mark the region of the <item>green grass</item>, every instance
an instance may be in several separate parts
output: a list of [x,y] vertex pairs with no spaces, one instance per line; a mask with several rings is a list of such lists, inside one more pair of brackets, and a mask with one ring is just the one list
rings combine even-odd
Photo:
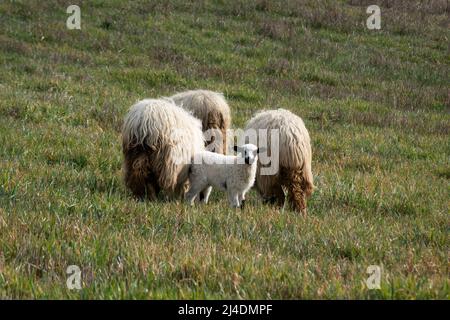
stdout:
[[[320,298],[408,299],[449,298],[448,250],[450,151],[448,12],[446,1],[428,1],[419,7],[407,1],[378,1],[382,9],[382,31],[369,31],[365,27],[367,1],[132,1],[81,1],[81,30],[66,30],[66,7],[74,1],[8,1],[0,1],[0,298],[245,298],[299,299]],[[303,118],[311,134],[313,147],[313,170],[318,188],[308,203],[309,215],[305,218],[285,208],[281,210],[264,205],[253,190],[244,210],[230,210],[222,193],[214,192],[210,204],[192,208],[178,202],[136,202],[127,194],[121,179],[120,125],[128,108],[140,98],[161,96],[192,88],[205,88],[224,92],[232,108],[234,128],[242,127],[257,109],[285,107]],[[74,263],[82,269],[83,290],[71,291],[66,288],[66,268]],[[382,265],[381,290],[368,290],[365,284],[368,265]]]

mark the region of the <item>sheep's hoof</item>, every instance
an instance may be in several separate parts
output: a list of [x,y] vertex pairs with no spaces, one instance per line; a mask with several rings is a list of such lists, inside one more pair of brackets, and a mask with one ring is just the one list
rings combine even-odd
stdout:
[[268,197],[264,197],[263,199],[263,203],[267,204],[272,205],[276,204],[278,199],[277,198],[276,196],[272,196]]
[[241,203],[240,208],[243,209],[244,209],[245,205],[245,200],[242,200]]

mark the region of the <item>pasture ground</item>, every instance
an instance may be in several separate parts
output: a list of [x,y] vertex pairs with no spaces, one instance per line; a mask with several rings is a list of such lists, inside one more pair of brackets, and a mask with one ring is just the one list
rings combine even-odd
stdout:
[[[305,299],[314,298],[411,299],[448,298],[449,158],[449,34],[447,1],[377,1],[382,11],[382,29],[378,31],[366,29],[366,7],[374,1],[223,1],[125,1],[5,0],[0,2],[0,298],[240,298]],[[303,118],[312,137],[314,182],[318,187],[309,202],[309,216],[303,217],[286,208],[280,211],[262,204],[253,190],[244,210],[230,210],[222,193],[214,192],[209,205],[191,208],[179,202],[136,202],[129,197],[121,179],[120,127],[127,109],[140,98],[168,95],[193,87],[223,91],[232,106],[234,128],[241,128],[256,110],[285,107]],[[82,270],[83,290],[66,289],[66,267],[77,264]],[[76,1],[81,6],[81,30],[66,29],[66,7]],[[382,266],[381,290],[368,290],[365,283],[368,265]]]

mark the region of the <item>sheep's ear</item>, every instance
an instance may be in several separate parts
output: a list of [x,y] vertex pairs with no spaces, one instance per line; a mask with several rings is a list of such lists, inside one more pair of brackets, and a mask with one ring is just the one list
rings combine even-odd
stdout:
[[267,148],[261,147],[257,149],[257,154],[263,153],[267,151]]

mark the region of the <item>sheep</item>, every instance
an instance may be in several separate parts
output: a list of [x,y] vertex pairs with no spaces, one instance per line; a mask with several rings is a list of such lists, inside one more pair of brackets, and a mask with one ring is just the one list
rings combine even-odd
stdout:
[[[201,152],[195,155],[190,170],[189,178],[190,184],[190,188],[186,194],[186,201],[192,205],[196,197],[203,191],[205,196],[201,201],[207,204],[212,186],[227,192],[230,206],[236,208],[243,207],[245,200],[245,194],[254,185],[257,167],[258,153],[264,151],[259,149],[254,144],[246,144],[241,147],[234,146],[234,150],[238,152],[239,156],[224,155],[206,151]],[[204,190],[210,190],[205,193]]]
[[306,216],[306,198],[310,196],[314,189],[313,178],[311,166],[312,156],[310,137],[302,119],[288,110],[280,109],[259,112],[251,119],[248,122],[245,130],[254,129],[252,130],[266,129],[269,131],[273,129],[279,130],[279,150],[275,150],[276,146],[270,145],[270,139],[267,139],[267,151],[269,155],[272,152],[279,152],[279,169],[275,175],[261,175],[262,163],[259,159],[258,166],[255,186],[264,200],[283,206],[285,201],[285,196],[283,188],[287,189],[288,200],[295,211],[301,212]]
[[170,99],[145,99],[134,104],[130,109],[124,120],[122,135],[122,148],[124,156],[123,169],[125,184],[137,198],[155,200],[160,190],[165,190],[169,196],[183,195],[187,182],[190,163],[193,155],[204,150],[204,140],[200,121],[181,108],[177,106]]
[[201,120],[203,129],[208,147],[209,151],[214,151],[219,153],[226,154],[227,148],[227,131],[230,127],[231,121],[230,109],[222,93],[205,90],[191,90],[176,94],[170,97],[177,105],[192,113],[197,118]]

